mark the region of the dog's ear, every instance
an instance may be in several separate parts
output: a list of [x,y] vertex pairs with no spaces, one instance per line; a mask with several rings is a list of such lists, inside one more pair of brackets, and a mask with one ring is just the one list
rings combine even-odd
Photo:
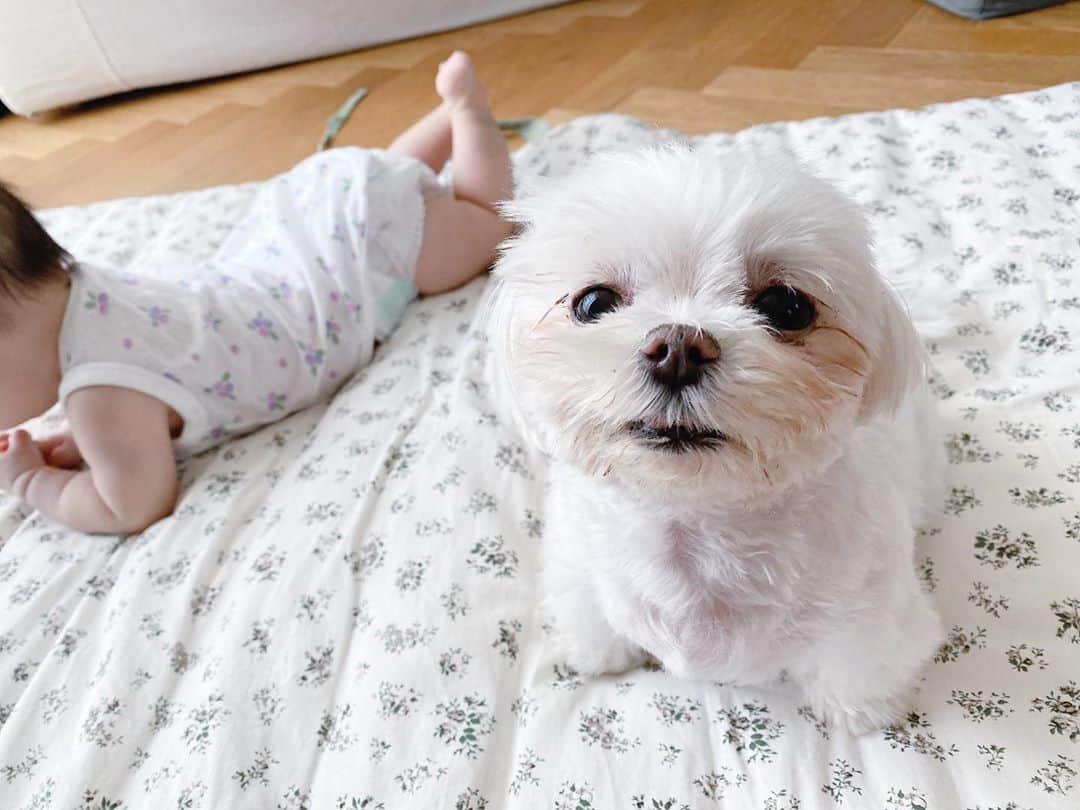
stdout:
[[925,352],[901,299],[883,280],[877,284],[880,302],[876,340],[868,346],[870,366],[867,382],[863,390],[860,414],[861,422],[880,414],[890,414],[896,411],[910,392],[925,378],[927,365]]
[[528,275],[528,269],[504,248],[494,268],[493,281],[489,288],[487,314],[487,332],[491,353],[487,373],[495,406],[502,417],[508,420],[518,433],[527,440],[527,446],[537,447],[550,456],[553,446],[539,419],[531,411],[522,372],[526,361],[521,356],[521,342],[530,324],[527,316],[523,314],[522,286],[519,282]]
[[519,233],[532,225],[543,212],[551,213],[559,211],[568,197],[566,193],[567,179],[542,176],[515,178],[514,195],[511,199],[498,203],[497,208],[503,218],[516,225],[515,231]]

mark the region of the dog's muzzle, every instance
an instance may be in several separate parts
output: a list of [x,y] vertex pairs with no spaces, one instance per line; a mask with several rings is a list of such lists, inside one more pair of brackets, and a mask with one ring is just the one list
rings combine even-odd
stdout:
[[714,449],[722,446],[726,439],[725,435],[719,431],[708,429],[700,429],[689,426],[677,424],[666,426],[651,425],[644,421],[639,420],[627,424],[627,430],[629,434],[651,448],[671,452],[679,453],[694,449]]
[[650,331],[646,336],[641,354],[647,365],[651,379],[673,393],[700,382],[705,368],[720,358],[720,346],[716,339],[709,333],[701,329],[681,324],[663,324]]

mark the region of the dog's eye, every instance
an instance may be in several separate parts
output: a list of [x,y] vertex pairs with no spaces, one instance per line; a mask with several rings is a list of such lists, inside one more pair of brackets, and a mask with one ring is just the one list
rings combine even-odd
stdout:
[[773,286],[764,290],[753,299],[752,305],[768,322],[771,327],[780,331],[799,331],[806,328],[813,322],[815,315],[815,308],[807,296],[788,286]]
[[573,302],[573,312],[576,319],[582,323],[590,323],[596,321],[603,315],[616,309],[622,302],[620,294],[611,288],[599,286],[590,288],[579,294]]

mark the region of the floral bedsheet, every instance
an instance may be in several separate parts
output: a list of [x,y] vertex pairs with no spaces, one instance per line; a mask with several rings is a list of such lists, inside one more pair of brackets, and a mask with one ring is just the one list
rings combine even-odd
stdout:
[[[193,460],[183,470],[183,494],[174,516],[131,538],[88,537],[59,528],[6,497],[0,502],[0,806],[6,809],[271,808],[637,809],[738,808],[1028,809],[1080,807],[1080,114],[1080,83],[1011,97],[765,127],[696,139],[703,150],[725,150],[737,143],[794,150],[854,194],[873,219],[881,268],[907,293],[932,355],[951,468],[939,519],[921,532],[915,564],[950,628],[903,723],[859,739],[827,727],[783,687],[756,689],[678,682],[659,670],[588,680],[562,665],[534,612],[537,545],[543,541],[545,466],[503,420],[491,399],[483,281],[412,306],[399,330],[333,400]],[[210,252],[245,208],[252,185],[46,211],[42,219],[77,256],[130,266]],[[670,136],[623,117],[600,115],[559,127],[515,156],[523,188],[533,176],[566,172],[594,151],[650,143]]]

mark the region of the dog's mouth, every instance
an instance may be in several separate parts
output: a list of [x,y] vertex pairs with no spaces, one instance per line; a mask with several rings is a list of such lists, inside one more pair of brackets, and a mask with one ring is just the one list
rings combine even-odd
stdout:
[[650,424],[640,419],[629,423],[626,428],[628,433],[648,446],[660,450],[679,453],[694,449],[708,449],[720,447],[728,438],[722,432],[709,429],[703,429],[681,424],[664,425]]

